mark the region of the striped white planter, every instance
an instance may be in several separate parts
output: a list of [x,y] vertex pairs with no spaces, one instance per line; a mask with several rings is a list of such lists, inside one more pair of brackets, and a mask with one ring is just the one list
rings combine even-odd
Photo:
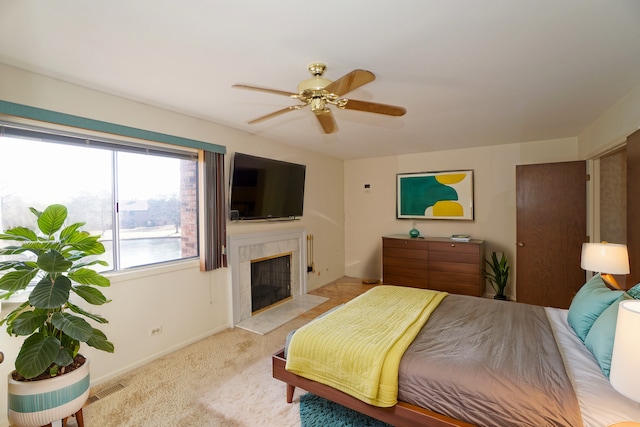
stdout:
[[80,410],[88,398],[90,389],[89,361],[88,358],[81,367],[69,373],[50,379],[28,382],[14,381],[10,373],[8,377],[8,417],[11,425],[18,427],[40,427],[69,416]]

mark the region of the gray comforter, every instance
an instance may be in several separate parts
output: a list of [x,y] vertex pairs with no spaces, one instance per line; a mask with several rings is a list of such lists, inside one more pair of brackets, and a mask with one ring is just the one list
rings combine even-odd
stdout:
[[479,426],[495,427],[502,426],[555,426],[578,427],[583,425],[577,401],[544,310],[537,306],[449,294],[435,311],[402,358],[399,374],[399,400],[430,409]]

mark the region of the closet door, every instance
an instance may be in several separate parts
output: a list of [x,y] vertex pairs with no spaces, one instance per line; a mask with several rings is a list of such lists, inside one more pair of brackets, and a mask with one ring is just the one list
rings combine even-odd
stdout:
[[582,243],[586,241],[586,161],[577,161],[531,165],[517,165],[516,170],[516,189],[517,207],[516,297],[518,302],[562,308],[568,308],[573,297],[577,291],[585,282],[585,272],[580,267]]
[[627,145],[626,149],[627,153],[627,246],[629,255],[630,273],[627,277],[626,283],[627,289],[640,282],[640,220],[637,219],[640,215],[640,129],[632,134],[627,139]]

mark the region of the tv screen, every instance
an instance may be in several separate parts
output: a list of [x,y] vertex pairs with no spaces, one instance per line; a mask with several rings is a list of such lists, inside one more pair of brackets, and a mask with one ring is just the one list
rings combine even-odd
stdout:
[[301,217],[303,213],[304,190],[306,166],[298,164],[270,159],[239,153],[235,153],[232,162],[232,167],[230,191],[230,207],[232,219],[276,219]]

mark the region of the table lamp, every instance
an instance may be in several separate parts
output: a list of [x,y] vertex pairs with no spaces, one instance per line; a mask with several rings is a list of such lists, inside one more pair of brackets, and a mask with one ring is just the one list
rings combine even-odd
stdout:
[[[611,364],[610,377],[610,383],[619,393],[636,402],[640,402],[640,371],[638,368],[638,362],[640,359],[640,340],[638,340],[638,334],[640,330],[640,300],[627,300],[619,303],[618,315],[617,320]],[[617,427],[636,426],[640,426],[640,422],[622,422],[610,425]]]
[[627,274],[630,272],[628,254],[626,245],[603,242],[601,243],[584,243],[582,247],[581,262],[581,268],[589,271],[601,273],[602,279],[608,284],[616,289],[621,289],[618,283],[612,275],[615,274]]

